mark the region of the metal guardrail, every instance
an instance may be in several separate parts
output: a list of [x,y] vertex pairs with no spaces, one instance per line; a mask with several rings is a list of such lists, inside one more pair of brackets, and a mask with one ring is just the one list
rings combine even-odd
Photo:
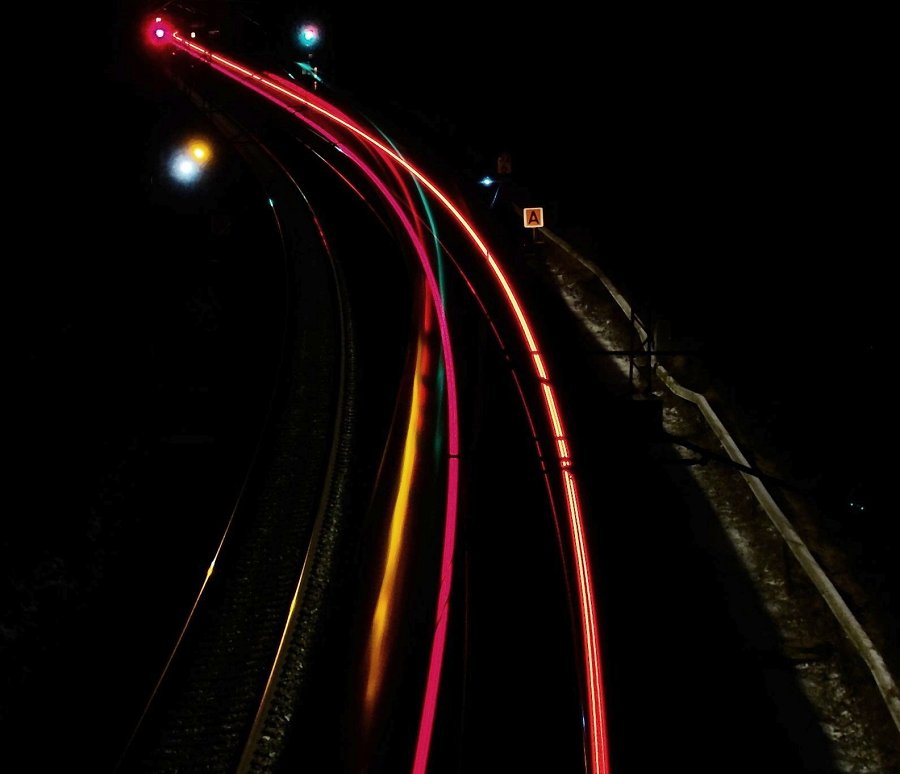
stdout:
[[[652,368],[658,378],[674,396],[694,404],[733,462],[740,468],[740,474],[780,535],[822,597],[866,664],[872,675],[896,727],[900,730],[900,694],[894,679],[870,638],[763,483],[759,475],[753,474],[751,466],[703,394],[684,387],[656,360],[651,350],[647,354],[653,359]],[[541,235],[572,257],[599,279],[629,321],[633,321],[645,348],[650,338],[650,334],[636,315],[630,303],[599,268],[581,255],[563,239],[546,228],[540,228]],[[513,206],[522,215],[521,207]]]

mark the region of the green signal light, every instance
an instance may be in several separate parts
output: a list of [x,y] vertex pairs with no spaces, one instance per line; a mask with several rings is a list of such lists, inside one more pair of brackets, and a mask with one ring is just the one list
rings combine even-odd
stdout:
[[316,47],[320,43],[321,35],[318,25],[311,23],[307,23],[300,26],[297,36],[297,39],[300,46],[305,49],[310,50]]

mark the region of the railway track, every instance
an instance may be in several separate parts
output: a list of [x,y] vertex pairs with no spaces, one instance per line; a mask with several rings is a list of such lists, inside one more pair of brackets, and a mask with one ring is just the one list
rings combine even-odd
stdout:
[[122,772],[188,771],[201,760],[205,771],[265,770],[265,762],[276,758],[291,718],[303,711],[296,703],[317,655],[317,634],[333,604],[333,576],[338,568],[337,550],[341,537],[341,512],[352,489],[347,485],[349,446],[346,432],[351,410],[352,340],[339,274],[324,249],[310,250],[308,236],[297,235],[296,227],[281,234],[285,255],[286,314],[281,366],[259,447],[189,617],[117,769]]

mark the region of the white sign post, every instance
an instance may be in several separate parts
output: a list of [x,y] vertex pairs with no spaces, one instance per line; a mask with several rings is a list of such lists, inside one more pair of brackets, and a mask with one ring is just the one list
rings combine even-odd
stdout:
[[529,208],[523,208],[523,216],[524,226],[532,230],[532,242],[538,244],[537,233],[536,229],[544,227],[543,207],[531,207]]

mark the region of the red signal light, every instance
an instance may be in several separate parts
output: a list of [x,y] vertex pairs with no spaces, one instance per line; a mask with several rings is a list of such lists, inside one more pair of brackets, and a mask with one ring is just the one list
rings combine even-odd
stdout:
[[148,43],[152,46],[158,47],[168,45],[174,28],[165,20],[159,16],[155,16],[148,21],[145,27],[145,35]]

